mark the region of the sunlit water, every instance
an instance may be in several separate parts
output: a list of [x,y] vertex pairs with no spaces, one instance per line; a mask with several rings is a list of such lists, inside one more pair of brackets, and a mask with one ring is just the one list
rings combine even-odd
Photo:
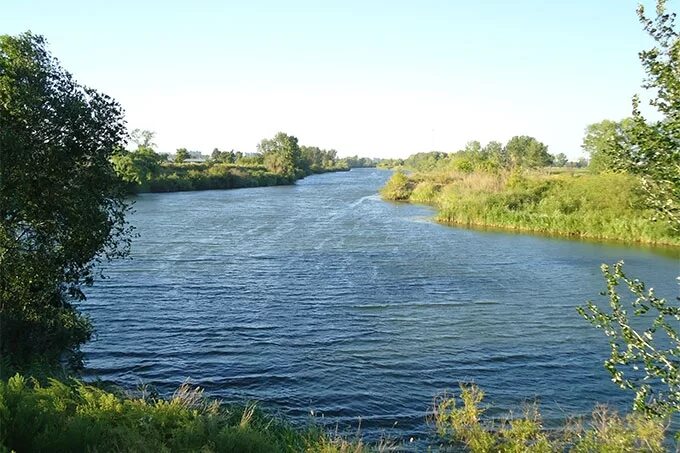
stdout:
[[434,396],[465,381],[474,381],[486,391],[491,415],[518,408],[527,400],[539,400],[548,424],[569,415],[589,413],[597,401],[626,409],[632,396],[615,387],[601,364],[609,352],[605,337],[577,315],[575,307],[605,289],[599,265],[625,259],[627,272],[654,285],[660,295],[677,296],[678,253],[533,236],[450,228],[430,222],[433,211],[426,207],[382,202],[376,192],[390,173],[372,168],[309,177],[294,186],[142,195],[136,198],[136,213],[130,218],[139,235],[132,248],[132,259],[107,266],[108,279],[97,283],[83,307],[96,324],[97,337],[85,347],[88,374],[132,388],[142,383],[154,385],[161,393],[170,393],[187,379],[225,401],[253,400],[300,423],[309,422],[313,410],[318,422],[354,431],[360,426],[363,437],[426,438],[431,431],[425,419]]

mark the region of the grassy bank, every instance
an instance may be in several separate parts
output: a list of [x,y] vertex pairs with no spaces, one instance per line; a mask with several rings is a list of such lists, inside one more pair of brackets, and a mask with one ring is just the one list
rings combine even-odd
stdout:
[[148,177],[142,184],[130,184],[130,190],[138,193],[228,189],[271,186],[292,184],[297,180],[310,174],[315,174],[339,171],[349,171],[347,167],[338,167],[319,169],[313,172],[288,175],[268,171],[266,167],[260,165],[248,166],[220,163],[186,163],[178,164],[168,163],[160,166],[156,172]]
[[160,167],[157,173],[152,176],[143,184],[136,188],[136,192],[166,192],[239,188],[269,186],[290,184],[294,182],[293,178],[269,171],[263,166],[242,166],[231,164],[198,164],[188,163],[186,164],[165,164]]
[[437,221],[452,225],[488,227],[573,237],[651,244],[680,246],[680,237],[665,223],[651,220],[655,214],[645,207],[638,179],[630,175],[613,173],[593,174],[568,171],[554,173],[544,170],[525,171],[479,172],[435,171],[408,175],[397,171],[381,191],[383,199],[427,204],[437,208]]
[[17,374],[6,381],[0,381],[0,451],[69,452],[125,451],[248,452],[286,452],[359,453],[373,451],[415,451],[436,448],[446,451],[450,448],[479,452],[563,451],[652,452],[672,451],[672,439],[666,437],[666,421],[649,419],[636,415],[622,417],[603,408],[597,409],[590,421],[570,420],[560,429],[544,429],[537,407],[529,407],[523,414],[493,421],[483,418],[482,393],[477,387],[462,387],[459,396],[445,395],[436,399],[429,420],[434,430],[430,446],[383,441],[368,445],[358,437],[348,440],[312,424],[305,428],[295,428],[284,420],[266,414],[251,404],[230,406],[205,398],[200,390],[183,385],[168,399],[154,397],[140,391],[133,395],[109,391],[74,380],[48,379],[45,385]]
[[76,381],[61,381],[51,378],[44,387],[35,380],[16,375],[6,381],[0,382],[0,451],[63,452],[105,451],[156,452],[172,451],[201,452],[361,452],[366,450],[360,440],[351,442],[328,434],[316,427],[296,429],[283,421],[265,414],[253,405],[227,406],[204,398],[200,390],[184,385],[169,399],[154,398],[143,394],[124,396]]

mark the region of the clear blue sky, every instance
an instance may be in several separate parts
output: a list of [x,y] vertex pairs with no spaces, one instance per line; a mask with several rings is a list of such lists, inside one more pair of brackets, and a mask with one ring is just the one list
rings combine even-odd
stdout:
[[[631,96],[639,91],[643,73],[636,53],[651,46],[635,15],[636,1],[624,0],[336,1],[216,1],[60,1],[4,0],[0,15],[0,33],[16,34],[28,30],[46,36],[52,53],[82,83],[113,96],[125,107],[129,127],[155,130],[160,151],[172,152],[180,146],[209,153],[215,147],[253,152],[258,141],[281,130],[297,136],[302,144],[338,149],[341,155],[393,157],[435,149],[454,152],[473,139],[507,141],[512,135],[531,134],[549,145],[550,151],[578,158],[585,125],[607,118],[619,119],[631,113]],[[677,3],[669,1],[670,10],[677,10]],[[645,1],[651,13],[655,4]]]

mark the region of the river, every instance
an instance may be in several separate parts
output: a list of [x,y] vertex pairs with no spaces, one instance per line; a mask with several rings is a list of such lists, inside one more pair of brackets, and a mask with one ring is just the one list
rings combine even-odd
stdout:
[[312,411],[317,422],[356,432],[358,425],[363,436],[423,440],[431,431],[425,420],[434,396],[463,382],[475,382],[485,390],[492,417],[537,399],[548,424],[569,415],[589,413],[597,401],[626,410],[633,396],[615,387],[601,364],[610,352],[604,335],[581,319],[574,308],[588,299],[604,300],[597,294],[605,288],[598,266],[624,259],[627,272],[654,286],[660,296],[677,297],[678,252],[448,227],[431,222],[432,210],[422,206],[382,202],[376,192],[390,175],[386,170],[358,169],[347,172],[311,176],[292,186],[139,195],[130,220],[139,235],[132,247],[132,259],[106,265],[107,279],[97,282],[81,307],[94,321],[97,337],[84,348],[88,374],[132,388],[143,383],[155,386],[161,393],[170,393],[188,379],[224,401],[252,400],[301,424],[310,421]]

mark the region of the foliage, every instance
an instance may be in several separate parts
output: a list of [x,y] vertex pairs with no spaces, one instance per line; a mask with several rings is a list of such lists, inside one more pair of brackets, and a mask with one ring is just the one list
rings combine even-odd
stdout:
[[333,149],[329,150],[321,149],[317,147],[301,146],[300,149],[300,162],[301,168],[305,174],[320,173],[328,171],[332,171],[349,169],[347,163],[342,161],[337,158],[337,151]]
[[630,152],[631,144],[630,142],[631,138],[632,119],[625,119],[618,122],[609,120],[605,120],[588,126],[583,141],[582,148],[590,155],[589,168],[592,172],[614,171],[620,169],[615,158],[623,153]]
[[156,133],[152,131],[139,129],[138,128],[133,130],[130,134],[130,140],[137,145],[138,148],[154,149],[157,145],[153,141]]
[[338,158],[336,150],[324,150],[317,147],[298,147],[296,138],[280,132],[273,140],[263,140],[259,147],[263,152],[259,154],[245,154],[235,151],[221,151],[215,147],[208,161],[201,163],[185,161],[195,152],[190,152],[183,148],[178,149],[174,162],[170,162],[151,148],[140,145],[137,150],[130,152],[121,149],[113,156],[112,161],[121,179],[127,183],[129,192],[161,192],[214,189],[224,189],[291,184],[296,180],[309,174],[348,170],[346,163]]
[[356,155],[343,158],[341,164],[349,168],[367,168],[374,167],[378,166],[382,159],[376,158],[372,158],[360,157]]
[[470,226],[490,227],[589,238],[679,245],[680,236],[667,225],[649,220],[650,212],[645,206],[638,178],[625,174],[578,174],[568,170],[555,174],[515,169],[509,172],[478,172],[440,171],[394,176],[381,191],[383,198],[391,200],[405,200],[433,205],[438,209],[437,220],[443,223]]
[[174,158],[174,162],[177,163],[182,163],[186,161],[190,156],[188,150],[185,148],[180,148],[176,150],[176,153]]
[[639,100],[637,96],[633,99],[633,125],[631,129],[631,147],[623,150],[616,158],[620,167],[640,177],[649,205],[655,208],[660,218],[670,223],[673,228],[680,231],[680,36],[675,29],[675,14],[666,12],[665,0],[658,0],[655,19],[646,17],[644,8],[640,6],[638,10],[639,18],[645,29],[656,42],[656,47],[640,53],[640,59],[647,76],[642,88],[651,90],[653,94],[650,104],[663,117],[658,121],[647,121],[639,108]]
[[522,417],[512,417],[495,424],[482,420],[484,411],[480,406],[483,400],[484,394],[476,385],[461,385],[460,400],[454,396],[444,395],[436,400],[432,417],[439,436],[452,444],[462,444],[474,453],[535,452],[543,452],[548,453],[557,451],[590,452],[663,452],[665,425],[661,419],[647,419],[633,414],[623,418],[603,407],[595,408],[590,425],[586,426],[581,422],[573,422],[563,430],[546,430],[543,426],[538,408],[534,405],[526,408]]
[[130,152],[122,148],[118,149],[110,159],[116,172],[123,181],[128,184],[128,191],[134,191],[139,186],[145,186],[161,173],[161,164],[166,161],[163,156],[155,152],[152,148],[141,146],[134,151]]
[[[680,320],[680,306],[674,306],[657,297],[652,288],[646,290],[644,283],[636,279],[630,279],[623,272],[623,262],[619,262],[614,265],[613,273],[608,265],[601,265],[607,284],[607,292],[602,294],[608,296],[610,311],[606,311],[589,301],[585,307],[579,307],[578,312],[596,327],[602,329],[608,338],[611,348],[610,358],[605,361],[605,367],[612,376],[612,381],[624,389],[629,389],[635,392],[633,408],[650,416],[664,416],[680,411],[680,337],[676,329]],[[625,283],[635,298],[630,305],[636,317],[651,321],[651,325],[642,331],[629,317],[628,312],[616,288],[621,282]]]
[[381,194],[384,199],[395,201],[409,200],[408,199],[411,193],[411,185],[407,176],[401,171],[396,171],[381,190]]
[[228,151],[221,151],[216,147],[211,154],[211,161],[218,163],[235,163],[243,157],[243,153],[234,150]]
[[314,427],[298,430],[279,420],[265,414],[250,403],[243,406],[226,406],[204,398],[201,390],[184,385],[169,399],[145,397],[124,397],[78,381],[59,381],[51,378],[46,386],[42,386],[35,380],[16,375],[7,381],[0,382],[0,447],[18,451],[49,451],[70,452],[93,451],[156,451],[253,452],[362,452],[367,450],[360,441],[352,442],[325,434],[322,430]]
[[506,145],[505,151],[509,160],[513,166],[525,167],[532,168],[548,166],[552,164],[552,157],[548,152],[548,147],[534,138],[527,136],[515,136],[510,139]]
[[278,132],[272,139],[263,139],[258,146],[258,151],[262,154],[264,166],[271,172],[281,174],[285,176],[294,178],[299,172],[301,168],[301,153],[297,138],[282,132]]
[[[526,136],[515,136],[505,145],[496,141],[492,141],[483,146],[477,141],[471,141],[467,143],[464,149],[451,153],[437,151],[416,153],[405,159],[389,159],[381,161],[379,166],[386,168],[403,168],[411,170],[425,172],[451,170],[466,173],[471,173],[479,171],[494,172],[500,172],[509,170],[513,168],[533,168],[551,166],[556,158],[549,154],[547,146],[532,137]],[[566,156],[561,153],[558,166],[567,166],[568,164]]]
[[554,160],[553,164],[557,167],[563,167],[567,166],[568,162],[568,157],[563,153],[558,153],[558,154],[554,156]]
[[92,89],[80,86],[47,51],[43,37],[27,33],[15,37],[0,35],[0,148],[2,152],[0,170],[0,353],[15,364],[36,360],[39,356],[54,362],[61,357],[76,360],[79,346],[90,338],[92,330],[89,320],[76,310],[74,302],[84,299],[83,285],[91,285],[95,277],[94,265],[100,261],[126,255],[130,231],[123,218],[127,207],[110,159],[115,150],[122,148],[125,131],[122,109],[114,100]]

